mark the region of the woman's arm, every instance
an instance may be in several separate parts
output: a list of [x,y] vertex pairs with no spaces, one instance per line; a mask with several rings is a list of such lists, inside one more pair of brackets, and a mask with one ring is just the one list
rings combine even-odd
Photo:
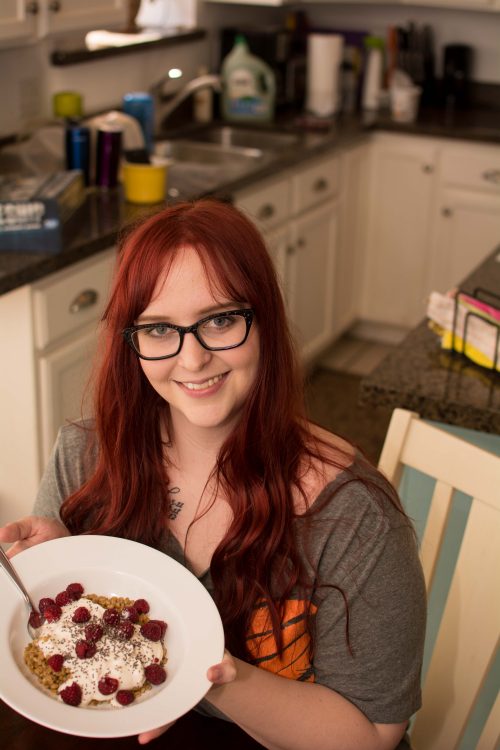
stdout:
[[337,693],[322,685],[289,680],[235,658],[236,676],[234,681],[212,688],[205,699],[230,718],[255,739],[270,750],[326,750],[394,750],[403,736],[408,722],[393,724],[373,724],[357,707]]

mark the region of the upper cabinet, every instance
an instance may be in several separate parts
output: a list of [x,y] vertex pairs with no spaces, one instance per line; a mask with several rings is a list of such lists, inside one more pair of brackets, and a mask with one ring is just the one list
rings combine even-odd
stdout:
[[0,43],[3,47],[29,41],[54,33],[116,26],[125,23],[127,16],[127,0],[3,0],[0,4]]

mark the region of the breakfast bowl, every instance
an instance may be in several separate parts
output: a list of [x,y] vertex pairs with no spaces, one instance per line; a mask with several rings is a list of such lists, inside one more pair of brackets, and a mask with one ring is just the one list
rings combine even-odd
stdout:
[[0,576],[0,600],[2,604],[2,616],[0,620],[0,647],[2,655],[2,669],[0,673],[0,698],[18,713],[43,726],[65,733],[84,737],[107,738],[135,735],[174,721],[193,708],[212,686],[206,675],[208,668],[222,661],[224,649],[223,627],[218,611],[210,595],[194,575],[170,557],[146,545],[114,537],[84,535],[48,541],[24,551],[13,558],[12,562],[34,601],[54,596],[76,582],[82,585],[84,593],[112,599],[145,600],[149,605],[148,617],[168,624],[162,632],[162,643],[166,653],[166,679],[137,696],[129,706],[113,706],[109,704],[71,706],[42,686],[24,661],[25,650],[30,641],[27,626],[27,612],[22,597],[5,574]]

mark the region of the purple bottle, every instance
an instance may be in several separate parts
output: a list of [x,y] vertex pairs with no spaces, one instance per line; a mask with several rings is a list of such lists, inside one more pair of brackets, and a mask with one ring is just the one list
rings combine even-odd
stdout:
[[96,154],[96,186],[106,189],[115,188],[118,182],[118,175],[122,149],[122,130],[111,126],[102,127],[97,131]]

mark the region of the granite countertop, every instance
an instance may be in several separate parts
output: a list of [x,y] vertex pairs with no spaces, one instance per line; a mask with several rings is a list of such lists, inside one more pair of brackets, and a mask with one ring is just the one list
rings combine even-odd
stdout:
[[[354,143],[375,130],[500,144],[499,111],[484,109],[453,113],[430,109],[422,110],[416,123],[404,125],[392,122],[388,113],[382,113],[375,116],[359,116],[341,117],[331,123],[326,130],[318,131],[304,130],[295,113],[284,114],[275,124],[276,129],[299,133],[299,143],[291,149],[281,152],[270,162],[265,162],[251,174],[229,181],[223,178],[216,184],[183,184],[173,174],[168,185],[178,196],[168,200],[193,199],[208,194],[230,200],[233,193],[249,186],[257,180],[264,179],[334,147],[342,148]],[[0,295],[26,284],[31,283],[115,244],[122,230],[141,215],[159,210],[161,204],[143,207],[124,202],[121,186],[112,191],[104,192],[89,188],[85,203],[63,227],[63,250],[56,254],[33,252],[0,252]]]
[[[372,373],[361,382],[360,404],[404,408],[418,412],[424,418],[487,433],[500,434],[500,373],[481,367],[459,354],[442,350],[438,336],[428,328],[427,320],[423,320]],[[479,287],[500,294],[500,244],[492,253],[459,287],[464,291],[472,293]]]

